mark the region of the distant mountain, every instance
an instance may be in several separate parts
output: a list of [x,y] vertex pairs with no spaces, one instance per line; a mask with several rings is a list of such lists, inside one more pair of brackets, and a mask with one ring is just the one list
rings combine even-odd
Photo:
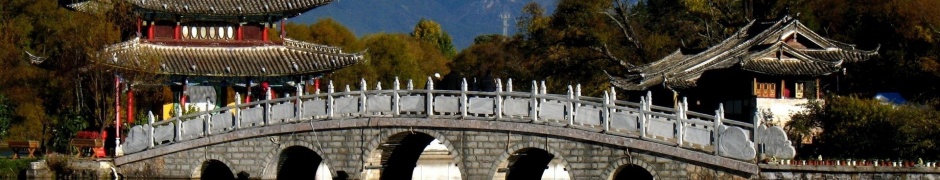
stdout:
[[508,33],[513,35],[516,30],[516,20],[519,16],[524,5],[529,2],[536,2],[540,4],[547,10],[546,14],[551,14],[557,4],[557,0],[338,0],[330,4],[312,10],[288,21],[300,23],[314,23],[321,18],[331,17],[346,26],[358,36],[380,32],[399,33],[410,33],[417,22],[422,18],[430,19],[439,23],[453,37],[453,41],[458,50],[468,47],[476,36],[488,34],[502,34],[503,22],[499,14],[510,13]]

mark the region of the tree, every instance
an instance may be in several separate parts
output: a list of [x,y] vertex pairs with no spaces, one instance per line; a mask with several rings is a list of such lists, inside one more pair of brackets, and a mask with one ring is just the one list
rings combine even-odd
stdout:
[[355,88],[359,83],[360,79],[365,79],[371,85],[375,82],[379,81],[386,85],[385,88],[389,88],[395,77],[399,77],[403,87],[408,79],[414,80],[416,88],[423,88],[426,78],[436,73],[446,74],[450,71],[447,67],[448,59],[438,51],[427,49],[437,49],[435,44],[423,43],[419,40],[403,34],[387,34],[381,33],[365,36],[361,41],[365,48],[369,49],[365,54],[366,61],[340,70],[326,78],[333,81],[340,89],[345,85],[351,85],[351,88]]
[[12,123],[13,119],[13,111],[14,107],[12,105],[1,93],[0,96],[0,139],[5,139],[8,133],[8,131]]
[[416,25],[411,35],[413,37],[422,41],[422,42],[429,43],[435,45],[440,52],[442,54],[449,59],[452,59],[456,55],[456,51],[455,47],[452,43],[450,35],[445,31],[442,28],[439,24],[429,19],[424,19],[422,18]]
[[287,33],[288,37],[302,41],[304,41],[333,46],[339,47],[349,51],[358,51],[362,49],[354,33],[338,22],[331,18],[325,18],[317,21],[315,24],[307,25],[292,23],[287,23],[284,28]]
[[[822,132],[816,140],[817,153],[827,157],[862,158],[895,158],[914,159],[918,158],[931,159],[937,159],[940,152],[940,115],[938,111],[910,105],[900,105],[886,104],[876,100],[866,99],[855,97],[834,96],[826,99],[825,104],[815,103],[809,104],[808,111],[793,116],[793,121],[789,125],[789,130],[795,134],[809,135],[805,129],[815,127],[821,128]],[[803,153],[804,156],[817,155]],[[801,152],[813,152],[804,150]]]

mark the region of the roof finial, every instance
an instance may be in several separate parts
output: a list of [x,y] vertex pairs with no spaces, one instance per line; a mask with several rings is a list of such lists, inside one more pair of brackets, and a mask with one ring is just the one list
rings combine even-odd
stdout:
[[39,64],[43,63],[46,58],[47,60],[47,57],[42,57],[34,55],[28,51],[25,51],[25,53],[29,56],[30,60],[30,63],[35,64]]

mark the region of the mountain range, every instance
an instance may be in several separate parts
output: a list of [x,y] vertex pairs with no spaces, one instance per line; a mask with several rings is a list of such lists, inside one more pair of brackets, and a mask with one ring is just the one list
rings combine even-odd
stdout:
[[503,23],[502,14],[509,14],[508,23],[508,34],[514,34],[516,30],[516,19],[521,15],[521,11],[524,5],[530,2],[536,2],[546,9],[546,14],[551,14],[557,4],[557,0],[337,0],[328,5],[322,6],[290,19],[289,22],[311,24],[323,18],[332,18],[341,23],[360,37],[369,34],[382,32],[391,33],[410,33],[419,20],[423,18],[432,20],[441,24],[442,28],[452,36],[453,42],[458,50],[470,46],[475,37],[482,35],[503,33]]

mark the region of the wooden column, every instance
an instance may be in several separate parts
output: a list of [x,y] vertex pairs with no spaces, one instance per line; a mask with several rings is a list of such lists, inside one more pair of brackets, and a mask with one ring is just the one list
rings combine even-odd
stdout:
[[141,27],[142,29],[142,23],[140,18],[137,18],[137,23],[136,21],[137,29],[137,33],[138,37],[140,36],[142,32]]
[[134,97],[134,93],[133,89],[129,87],[127,91],[127,110],[126,121],[129,125],[133,125],[133,124],[135,120]]
[[155,27],[154,29],[155,23],[152,21],[151,21],[148,28],[148,40],[153,40],[154,38],[154,31]]
[[265,42],[269,41],[268,36],[268,25],[269,24],[265,23],[262,28],[263,28],[262,31],[262,41],[266,41]]
[[236,40],[240,41],[243,40],[243,26],[240,22],[237,28],[237,31]]
[[180,22],[177,22],[175,27],[174,30],[174,40],[180,40],[181,38],[180,33],[181,35],[181,29]]
[[815,80],[815,86],[814,88],[816,92],[815,91],[816,95],[816,99],[822,99],[822,95],[820,89],[821,89],[820,86],[820,80],[821,79],[817,78]]
[[281,22],[279,23],[281,24],[280,31],[280,38],[282,39],[286,38],[285,29],[285,22],[286,18],[282,18]]

